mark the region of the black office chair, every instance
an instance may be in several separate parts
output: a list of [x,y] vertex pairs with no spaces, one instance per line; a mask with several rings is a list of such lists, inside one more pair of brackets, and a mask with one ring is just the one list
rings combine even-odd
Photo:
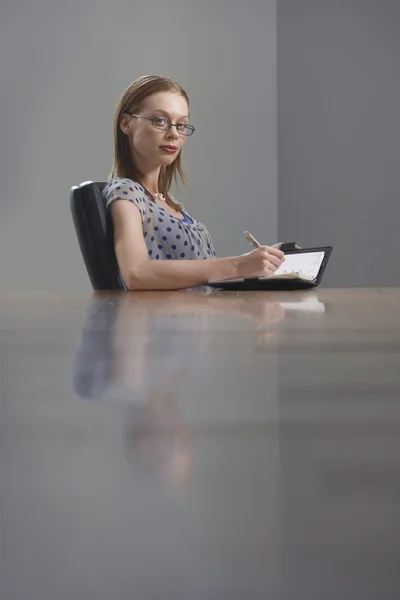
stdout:
[[92,285],[94,290],[126,290],[118,265],[114,249],[113,224],[109,213],[106,209],[102,193],[106,182],[97,182],[87,181],[71,188],[70,199],[70,206],[74,225],[83,259]]

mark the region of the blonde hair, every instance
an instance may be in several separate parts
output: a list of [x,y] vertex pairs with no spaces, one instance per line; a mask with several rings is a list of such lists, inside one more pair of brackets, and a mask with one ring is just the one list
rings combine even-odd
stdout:
[[[137,181],[146,189],[141,180],[143,176],[136,165],[132,154],[128,136],[121,131],[120,122],[121,115],[125,113],[138,113],[141,109],[144,100],[151,95],[160,92],[171,92],[179,94],[186,100],[189,108],[189,99],[186,92],[180,85],[168,78],[157,76],[142,76],[136,80],[125,90],[120,99],[115,110],[113,130],[114,130],[114,159],[110,177],[123,177]],[[180,204],[173,200],[169,194],[169,190],[173,180],[178,183],[177,173],[183,184],[186,184],[186,178],[182,168],[181,151],[171,165],[161,166],[158,183],[158,189],[164,196],[168,204],[175,209],[180,208]]]

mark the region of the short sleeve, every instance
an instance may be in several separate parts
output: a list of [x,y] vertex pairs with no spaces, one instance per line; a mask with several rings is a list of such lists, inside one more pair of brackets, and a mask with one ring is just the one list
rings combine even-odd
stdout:
[[113,178],[108,181],[103,191],[103,195],[105,199],[106,207],[108,209],[111,203],[117,200],[127,200],[135,204],[141,214],[142,222],[143,222],[147,212],[147,206],[146,193],[143,187],[138,183],[126,178]]

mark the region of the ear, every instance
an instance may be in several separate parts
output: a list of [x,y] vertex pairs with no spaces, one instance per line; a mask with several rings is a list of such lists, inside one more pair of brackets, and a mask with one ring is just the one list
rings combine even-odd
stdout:
[[120,122],[120,128],[125,135],[130,135],[131,131],[131,125],[132,121],[131,116],[125,113],[124,113],[120,115],[119,124]]

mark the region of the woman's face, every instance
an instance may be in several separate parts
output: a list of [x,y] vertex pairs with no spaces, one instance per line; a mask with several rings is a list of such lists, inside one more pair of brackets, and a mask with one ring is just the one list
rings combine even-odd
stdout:
[[[182,148],[186,138],[173,127],[166,131],[155,128],[150,120],[133,116],[129,116],[125,122],[126,130],[122,130],[130,136],[136,162],[141,165],[145,164],[148,167],[166,166],[172,164],[179,154]],[[146,98],[142,107],[136,114],[142,117],[167,119],[171,123],[183,123],[188,124],[188,106],[186,101],[180,94],[169,92],[160,92]]]

